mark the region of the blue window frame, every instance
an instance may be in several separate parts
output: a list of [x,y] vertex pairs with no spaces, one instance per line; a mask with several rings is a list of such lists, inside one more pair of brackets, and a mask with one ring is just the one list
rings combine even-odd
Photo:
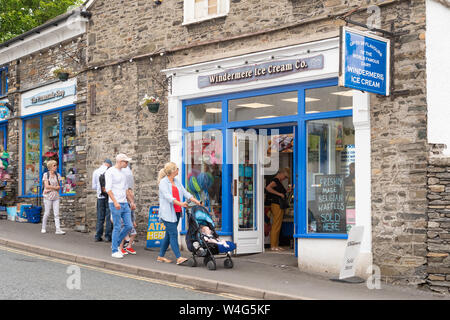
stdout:
[[6,122],[0,123],[0,144],[3,148],[3,150],[7,151],[7,132],[8,134],[7,125],[7,120]]
[[[333,79],[313,81],[309,82],[228,94],[189,100],[184,100],[182,104],[182,116],[183,132],[191,133],[195,131],[218,130],[222,131],[222,145],[224,151],[222,155],[222,228],[218,233],[222,235],[232,235],[233,231],[232,196],[230,186],[232,182],[232,164],[227,163],[226,159],[231,151],[231,139],[227,136],[232,129],[269,125],[291,125],[295,127],[296,153],[294,157],[296,176],[293,182],[297,186],[295,195],[299,201],[295,201],[294,217],[295,225],[294,238],[320,238],[347,239],[348,234],[324,233],[307,233],[307,190],[305,181],[307,180],[307,122],[313,120],[352,117],[353,113],[352,109],[329,111],[317,113],[305,113],[305,90],[338,85],[338,79]],[[289,92],[290,91],[298,91],[297,104],[298,111],[296,115],[291,115],[262,119],[228,122],[228,101],[235,99],[246,98],[279,93]],[[199,127],[192,127],[186,126],[186,111],[189,106],[211,102],[222,102],[222,115],[220,123],[210,124]],[[186,165],[185,135],[182,136],[182,159],[183,171],[182,181],[185,185]],[[183,219],[182,228],[182,233],[186,233],[186,225]]]
[[[76,194],[73,192],[66,192],[67,176],[69,172],[66,171],[68,148],[76,148],[69,143],[67,135],[68,129],[66,118],[68,113],[74,117],[75,115],[75,105],[71,105],[44,112],[23,117],[22,130],[22,197],[35,197],[42,194],[43,187],[42,182],[43,174],[46,170],[44,160],[57,159],[58,165],[58,172],[62,178],[61,184],[65,188],[59,193],[63,196],[71,196]],[[44,130],[44,123],[47,121],[53,121],[53,126],[46,125]],[[70,132],[72,139],[75,134],[74,127]],[[43,150],[44,143],[48,147],[47,150]],[[74,150],[70,151],[74,154]]]
[[5,96],[8,91],[8,86],[7,77],[8,69],[7,67],[3,67],[1,68],[0,69],[0,96]]

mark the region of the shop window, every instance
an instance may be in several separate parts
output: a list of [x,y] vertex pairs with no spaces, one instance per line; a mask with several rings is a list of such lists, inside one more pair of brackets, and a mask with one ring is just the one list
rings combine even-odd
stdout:
[[307,217],[309,233],[324,233],[343,234],[347,233],[355,222],[355,133],[351,117],[307,121]]
[[62,167],[61,171],[64,178],[64,182],[63,193],[68,194],[75,194],[75,188],[77,180],[75,162],[75,143],[76,131],[75,114],[75,110],[70,110],[62,113],[63,125],[63,133],[62,138],[63,142],[63,150]]
[[1,150],[0,151],[6,151],[7,149],[7,125],[0,125],[0,146]]
[[0,96],[6,95],[8,90],[7,83],[7,68],[0,68]]
[[354,90],[350,90],[346,88],[336,86],[327,87],[317,88],[305,90],[305,114],[324,112],[331,111],[336,111],[352,109],[353,102],[352,98]]
[[216,230],[221,230],[222,226],[222,154],[223,150],[222,145],[222,131],[212,130],[211,131],[187,133],[185,137],[185,185],[188,191],[204,204],[212,215],[215,223]]
[[28,120],[25,123],[25,168],[24,195],[36,195],[39,193],[40,179],[40,172],[39,168],[40,160],[40,121],[39,117],[34,119]]
[[[40,192],[39,188],[42,182],[42,174],[48,171],[47,164],[49,160],[55,160],[58,164],[58,171],[62,178],[61,184],[62,188],[61,194],[75,194],[76,177],[75,158],[75,110],[60,112],[49,114],[26,120],[24,128],[25,135],[24,140],[24,151],[25,155],[24,159],[25,171],[23,195],[36,195]],[[42,158],[40,153],[42,150]],[[42,129],[40,126],[42,122]]]
[[199,104],[186,106],[186,124],[188,127],[197,126],[201,126],[211,124],[216,124],[222,122],[222,107],[221,102],[213,102],[209,103]]
[[184,0],[184,24],[194,23],[197,22],[227,15],[229,11],[230,4],[230,0]]
[[228,111],[229,113],[228,117],[229,121],[240,121],[271,118],[285,116],[296,115],[298,112],[298,94],[296,90],[291,92],[288,92],[266,95],[230,100],[229,101]]

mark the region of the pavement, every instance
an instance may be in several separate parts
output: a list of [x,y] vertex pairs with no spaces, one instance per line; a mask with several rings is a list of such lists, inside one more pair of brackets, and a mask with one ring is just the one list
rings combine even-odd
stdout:
[[[303,272],[298,269],[296,256],[288,253],[280,252],[233,256],[234,267],[230,269],[223,268],[223,259],[217,259],[217,269],[213,271],[207,269],[200,259],[198,267],[179,266],[174,263],[169,264],[156,262],[159,251],[155,249],[147,250],[143,240],[137,242],[134,247],[138,255],[128,255],[121,259],[111,258],[111,242],[95,242],[93,234],[67,230],[65,235],[55,235],[49,224],[46,234],[41,234],[41,224],[23,223],[0,220],[0,248],[12,248],[74,262],[74,264],[88,265],[150,278],[159,279],[191,286],[206,291],[218,293],[228,293],[259,300],[283,300],[287,299],[306,300],[450,300],[450,296],[443,295],[410,287],[393,285],[382,282],[380,289],[369,289],[365,283],[342,283],[329,280],[338,275],[316,274]],[[175,260],[172,252],[168,251],[166,257]],[[189,257],[189,252],[182,252],[182,256]]]

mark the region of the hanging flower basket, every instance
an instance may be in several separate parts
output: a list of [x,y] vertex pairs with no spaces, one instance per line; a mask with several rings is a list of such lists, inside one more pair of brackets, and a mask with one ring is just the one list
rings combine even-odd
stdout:
[[58,76],[59,80],[63,81],[67,81],[69,77],[69,73],[63,72],[59,73]]
[[53,72],[54,76],[58,78],[61,81],[67,81],[69,77],[70,74],[72,73],[70,69],[68,68],[63,67],[59,66],[60,67],[56,67],[51,70]]
[[143,108],[144,107],[146,106],[151,113],[157,113],[159,109],[160,105],[160,99],[157,97],[145,95],[140,104]]
[[149,112],[153,113],[157,113],[159,111],[160,103],[148,103],[147,105]]

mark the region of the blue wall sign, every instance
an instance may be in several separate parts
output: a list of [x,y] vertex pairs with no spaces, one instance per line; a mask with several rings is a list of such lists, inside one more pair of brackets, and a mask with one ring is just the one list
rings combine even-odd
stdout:
[[389,71],[390,53],[390,41],[391,40],[346,27],[342,27],[341,31],[340,52],[341,57],[340,66],[339,85],[346,87],[374,93],[387,96],[389,95],[390,75]]
[[151,207],[149,211],[148,227],[147,234],[147,240],[146,247],[151,248],[160,247],[161,241],[165,236],[165,224],[159,221],[158,213],[159,207]]

